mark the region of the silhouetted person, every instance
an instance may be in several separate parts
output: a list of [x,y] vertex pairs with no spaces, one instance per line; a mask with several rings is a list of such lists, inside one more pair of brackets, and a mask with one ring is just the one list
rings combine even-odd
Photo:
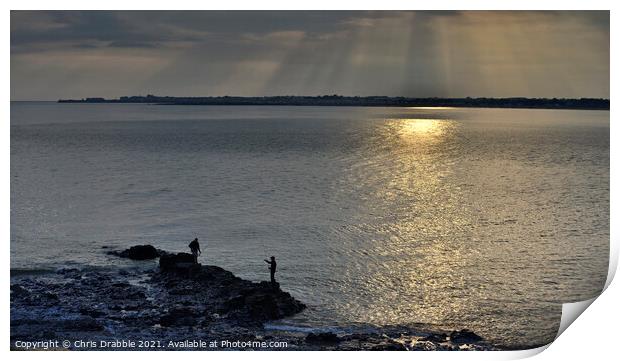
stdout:
[[269,266],[271,281],[272,285],[276,285],[275,276],[275,275],[277,264],[274,256],[270,256],[270,261],[266,259],[264,261],[270,265],[270,268]]
[[198,241],[198,238],[195,238],[189,245],[189,247],[194,257],[194,263],[198,263],[197,259],[199,254],[201,254],[200,245]]

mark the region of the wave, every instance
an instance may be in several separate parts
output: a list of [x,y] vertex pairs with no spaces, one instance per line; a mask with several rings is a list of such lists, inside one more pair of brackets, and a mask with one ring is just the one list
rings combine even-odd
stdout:
[[294,333],[303,333],[307,334],[312,333],[322,333],[349,334],[357,333],[364,334],[373,334],[382,333],[383,328],[377,326],[365,324],[336,325],[321,325],[313,326],[300,324],[282,323],[267,323],[263,325],[264,329],[269,330],[280,331]]
[[334,327],[309,327],[301,326],[283,325],[269,324],[265,324],[263,329],[298,333],[308,333],[329,332],[333,332],[337,333]]
[[47,264],[40,267],[25,268],[21,267],[15,267],[10,269],[10,277],[27,276],[32,276],[54,274],[62,274],[68,271],[76,271],[81,273],[91,271],[114,271],[123,270],[127,271],[142,270],[144,267],[133,265],[127,266],[114,264],[110,265],[91,265],[74,262],[67,262],[60,264]]

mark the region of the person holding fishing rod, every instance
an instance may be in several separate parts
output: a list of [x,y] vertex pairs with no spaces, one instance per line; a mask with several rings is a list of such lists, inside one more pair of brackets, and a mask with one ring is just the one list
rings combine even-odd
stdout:
[[198,262],[198,256],[201,254],[200,245],[198,241],[198,238],[196,238],[188,245],[191,251],[194,258],[194,263],[197,264]]
[[270,265],[269,267],[270,273],[271,283],[273,286],[277,285],[276,281],[275,280],[275,275],[277,264],[274,256],[272,256],[271,255],[270,260],[265,259],[264,261]]

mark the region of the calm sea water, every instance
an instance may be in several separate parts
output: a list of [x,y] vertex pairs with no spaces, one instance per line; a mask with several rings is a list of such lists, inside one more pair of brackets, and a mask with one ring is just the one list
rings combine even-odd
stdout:
[[421,324],[433,327],[468,328],[504,346],[551,342],[558,329],[562,303],[590,298],[600,293],[606,277],[609,248],[609,111],[470,109],[182,106],[30,103],[11,103],[11,268],[16,269],[50,269],[69,266],[101,266],[130,267],[136,263],[107,256],[101,246],[122,247],[146,243],[172,251],[185,251],[190,239],[199,236],[204,250],[202,262],[221,266],[247,279],[266,280],[269,276],[263,258],[277,256],[281,286],[310,306],[307,311],[278,325],[318,327],[348,327],[359,323],[372,325]]

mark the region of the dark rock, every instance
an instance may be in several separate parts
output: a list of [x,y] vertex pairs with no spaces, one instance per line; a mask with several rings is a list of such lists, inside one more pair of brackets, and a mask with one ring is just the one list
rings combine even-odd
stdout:
[[465,329],[458,331],[452,331],[449,336],[451,342],[459,344],[471,343],[475,343],[481,341],[482,337],[467,329]]
[[108,252],[108,254],[116,255],[124,258],[128,258],[134,260],[145,260],[154,259],[160,256],[160,252],[154,247],[150,245],[136,245],[138,246],[133,246],[126,250],[120,252],[116,251]]
[[91,317],[87,316],[76,319],[70,320],[63,320],[61,327],[66,330],[75,331],[100,331],[104,329],[104,327]]
[[41,294],[41,297],[49,301],[58,301],[59,299],[58,295],[55,294],[50,292],[45,292]]
[[101,317],[106,315],[106,313],[100,310],[99,310],[92,308],[85,307],[81,307],[79,311],[81,314],[95,318]]
[[305,305],[295,299],[289,294],[278,289],[274,289],[269,286],[265,287],[260,284],[256,284],[240,282],[241,283],[230,282],[227,289],[241,293],[228,299],[218,307],[218,312],[223,314],[234,313],[241,316],[246,317],[250,320],[260,322],[278,319],[289,316],[299,312],[305,308]]
[[233,311],[242,309],[245,305],[245,296],[241,295],[242,296],[237,296],[229,299],[224,302],[221,306],[218,311],[222,313],[227,313]]
[[109,298],[117,300],[142,300],[146,298],[146,295],[140,290],[128,284],[122,283],[111,285],[110,290]]
[[180,253],[176,254],[165,254],[160,257],[159,262],[159,266],[161,271],[168,272],[172,272],[177,271],[180,267],[185,268],[187,263],[194,264],[194,258],[192,254],[186,253]]
[[22,295],[21,301],[30,306],[48,307],[56,305],[60,302],[58,295],[55,294],[48,291],[43,292],[32,292],[28,295]]
[[327,332],[323,333],[317,333],[319,334],[312,333],[308,334],[305,339],[307,343],[318,344],[333,344],[337,343],[341,341],[339,337],[335,334],[331,332]]
[[299,301],[295,299],[287,292],[282,291],[278,289],[274,294],[276,298],[280,312],[280,317],[286,317],[291,316],[302,311],[306,308],[306,305]]
[[444,333],[440,334],[431,334],[427,336],[420,339],[418,340],[421,341],[426,341],[430,342],[437,343],[445,342],[448,336]]
[[387,341],[389,342],[384,342],[373,346],[369,349],[372,351],[407,351],[407,350],[406,346],[400,343],[392,341]]
[[178,326],[192,326],[197,323],[195,311],[190,308],[173,308],[165,315],[160,318],[160,325],[165,327]]
[[30,292],[21,286],[17,284],[10,285],[11,295],[19,297],[26,297],[30,295]]
[[191,295],[196,293],[197,292],[193,289],[189,287],[174,287],[171,285],[170,289],[168,292],[169,294],[174,295]]
[[180,275],[187,276],[185,277],[191,278],[193,277],[201,271],[201,266],[202,265],[191,262],[180,262],[175,264],[175,272]]
[[261,319],[270,320],[277,319],[283,317],[282,313],[274,295],[268,294],[259,294],[248,295],[245,299],[245,304],[249,312],[252,319],[257,320],[263,320]]
[[[178,255],[163,255],[160,260],[162,270],[142,273],[134,269],[125,271],[90,269],[84,270],[70,269],[40,278],[22,278],[13,280],[11,288],[11,336],[27,339],[40,339],[45,332],[53,331],[59,339],[88,338],[103,339],[111,337],[110,331],[116,337],[135,337],[155,332],[161,336],[184,337],[190,333],[233,339],[252,339],[258,330],[263,331],[263,322],[288,316],[302,310],[306,306],[278,287],[274,287],[268,282],[257,283],[242,279],[219,267],[194,264],[192,255],[186,253]],[[304,347],[304,336],[299,336],[299,347]],[[324,347],[338,347],[327,343]],[[191,277],[184,276],[192,271]],[[167,272],[163,269],[169,269],[174,272]]]
[[160,273],[153,275],[153,279],[163,285],[168,292],[169,296],[174,298],[179,303],[189,299],[199,299],[201,304],[236,325],[250,324],[254,326],[263,322],[290,316],[299,312],[305,308],[304,304],[296,300],[289,294],[267,282],[256,283],[241,279],[228,271],[216,266],[203,265],[185,262],[193,259],[193,255],[185,253],[173,255],[164,255],[160,257]]

